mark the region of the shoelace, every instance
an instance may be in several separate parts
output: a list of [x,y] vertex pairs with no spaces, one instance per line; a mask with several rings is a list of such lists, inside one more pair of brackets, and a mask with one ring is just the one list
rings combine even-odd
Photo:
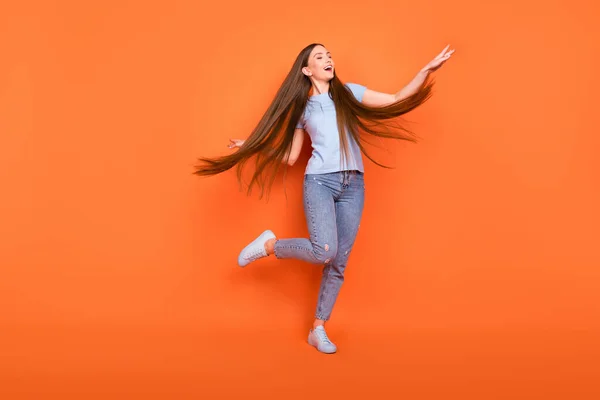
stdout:
[[317,330],[315,329],[314,331],[318,337],[320,341],[327,343],[331,343],[325,331],[323,330]]
[[256,248],[248,253],[244,258],[248,260],[252,260],[253,261],[265,255],[261,248]]

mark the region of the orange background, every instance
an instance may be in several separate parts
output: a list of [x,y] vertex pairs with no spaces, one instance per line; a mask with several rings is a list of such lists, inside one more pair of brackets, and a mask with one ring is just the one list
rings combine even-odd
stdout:
[[[598,79],[599,8],[594,1],[335,1],[302,3],[262,0],[249,2],[113,1],[4,2],[0,8],[0,186],[0,395],[1,399],[184,398],[345,398],[362,397],[424,399],[598,399],[600,311],[598,231],[600,225]],[[246,137],[268,105],[300,49],[314,41],[323,42],[333,54],[341,80],[394,93],[449,42],[457,51],[438,73],[434,98],[407,117],[423,140],[418,144],[389,144],[390,152],[378,154],[397,168],[385,171],[366,161],[366,201],[364,218],[328,332],[340,349],[335,356],[321,355],[304,343],[314,311],[320,275],[319,267],[291,260],[266,259],[241,270],[235,265],[239,250],[266,227],[282,237],[306,236],[302,206],[301,179],[310,148],[288,174],[285,187],[278,181],[269,202],[239,193],[233,172],[203,180],[191,174],[197,156],[226,154],[228,137]]]

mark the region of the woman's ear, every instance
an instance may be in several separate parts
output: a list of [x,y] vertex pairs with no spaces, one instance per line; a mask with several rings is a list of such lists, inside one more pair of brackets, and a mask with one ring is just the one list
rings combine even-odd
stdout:
[[302,72],[305,74],[303,75],[310,76],[312,75],[308,69],[309,68],[306,67],[302,68]]

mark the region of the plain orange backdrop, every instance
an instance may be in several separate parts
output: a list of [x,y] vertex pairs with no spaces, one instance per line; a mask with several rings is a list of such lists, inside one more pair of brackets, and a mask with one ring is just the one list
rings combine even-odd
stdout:
[[[468,0],[282,2],[92,1],[4,1],[0,8],[0,398],[21,399],[353,398],[418,399],[599,399],[600,268],[600,163],[598,50],[600,9],[595,1],[482,1]],[[457,53],[436,73],[435,97],[407,117],[422,140],[418,145],[388,143],[378,156],[396,168],[386,171],[366,161],[366,208],[344,284],[328,330],[340,350],[335,356],[320,355],[305,342],[314,311],[321,268],[290,260],[265,259],[242,270],[235,265],[239,250],[266,227],[283,237],[306,236],[300,183],[309,147],[283,183],[279,179],[268,202],[240,192],[232,171],[206,180],[192,175],[196,157],[226,154],[228,137],[246,138],[272,99],[299,50],[313,41],[324,43],[333,54],[341,80],[394,93],[449,42]]]

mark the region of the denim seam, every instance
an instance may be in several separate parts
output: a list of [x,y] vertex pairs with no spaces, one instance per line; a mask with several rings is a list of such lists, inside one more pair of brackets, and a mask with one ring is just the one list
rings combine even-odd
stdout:
[[[323,316],[325,316],[323,309],[325,309],[324,300],[327,296],[328,290],[329,289],[327,285],[325,285],[319,297],[318,303],[317,314]],[[328,280],[330,276],[331,266],[327,266],[323,267],[325,268],[324,275],[323,279]],[[327,318],[319,318],[317,319],[327,320]]]
[[[310,223],[310,232],[309,232],[315,243],[318,243],[317,229],[316,228],[314,213],[309,198],[311,196],[307,196],[306,201],[305,201],[309,215]],[[314,248],[314,243],[313,246]]]

